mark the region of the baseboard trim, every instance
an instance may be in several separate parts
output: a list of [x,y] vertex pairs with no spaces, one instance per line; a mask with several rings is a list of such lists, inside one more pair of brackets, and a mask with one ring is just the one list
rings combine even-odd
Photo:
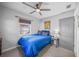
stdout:
[[20,46],[15,46],[7,49],[2,50],[2,53],[9,51],[18,47]]

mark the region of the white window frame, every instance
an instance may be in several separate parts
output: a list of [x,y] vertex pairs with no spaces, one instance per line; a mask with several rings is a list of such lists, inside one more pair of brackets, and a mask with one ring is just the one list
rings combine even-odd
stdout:
[[[23,35],[27,35],[31,34],[31,28],[31,24],[25,23],[20,23],[20,34]],[[29,29],[29,33],[28,34],[24,34],[21,32],[23,32],[21,28],[21,25],[25,25],[30,27]]]

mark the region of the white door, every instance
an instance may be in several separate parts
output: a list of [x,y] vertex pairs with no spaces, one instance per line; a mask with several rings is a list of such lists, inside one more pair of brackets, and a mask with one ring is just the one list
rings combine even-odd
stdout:
[[70,18],[65,18],[60,20],[60,42],[59,42],[61,47],[63,47],[70,50],[74,51],[74,17],[68,17]]

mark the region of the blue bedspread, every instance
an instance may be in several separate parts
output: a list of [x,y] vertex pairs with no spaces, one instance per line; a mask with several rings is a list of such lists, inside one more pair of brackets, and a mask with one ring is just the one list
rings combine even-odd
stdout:
[[50,43],[51,43],[51,36],[37,35],[27,35],[29,36],[26,35],[24,36],[23,36],[19,39],[18,44],[21,45],[22,48],[25,56],[30,57],[32,57],[37,56],[41,49]]

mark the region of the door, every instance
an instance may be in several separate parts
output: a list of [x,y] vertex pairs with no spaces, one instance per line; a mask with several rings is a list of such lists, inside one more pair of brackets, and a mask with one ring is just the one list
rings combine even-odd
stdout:
[[70,18],[65,18],[60,20],[60,41],[59,42],[61,47],[74,51],[74,17],[68,17]]

